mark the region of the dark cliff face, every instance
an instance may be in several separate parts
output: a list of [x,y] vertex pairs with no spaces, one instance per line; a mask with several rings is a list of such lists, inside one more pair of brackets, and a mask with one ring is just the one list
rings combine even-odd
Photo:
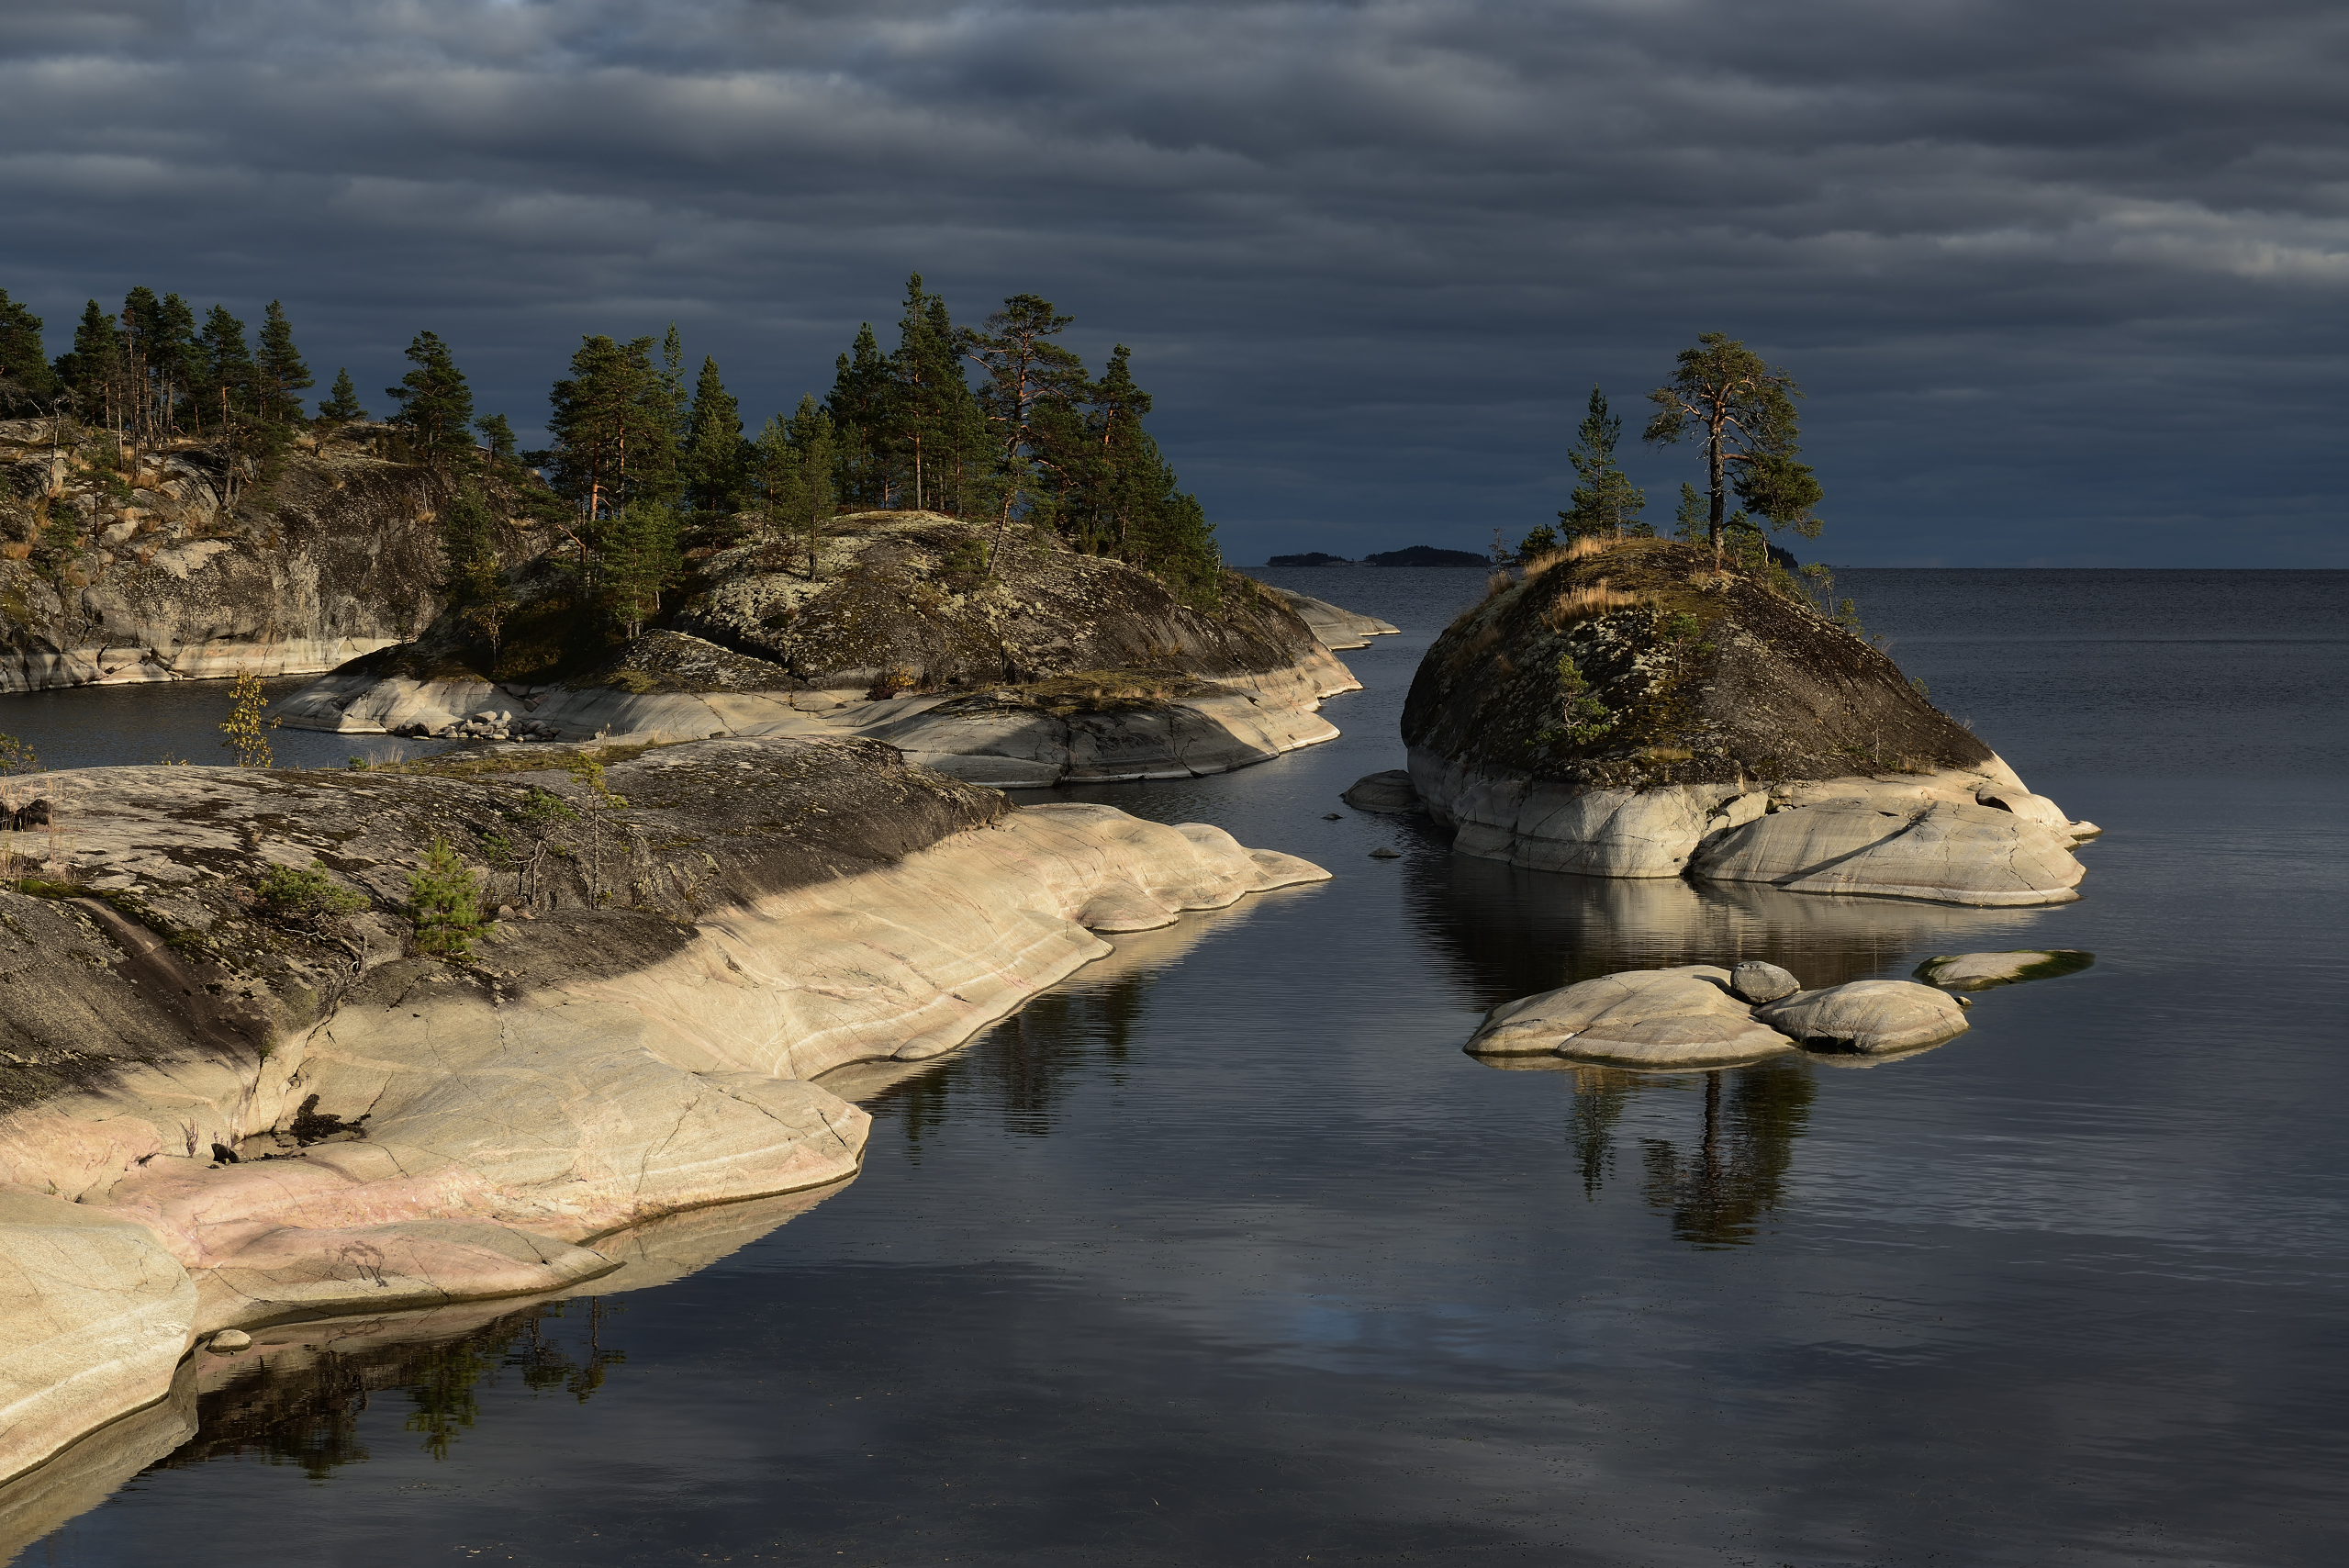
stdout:
[[[204,644],[252,643],[257,651],[287,642],[394,639],[411,635],[438,613],[442,574],[435,521],[451,496],[448,480],[419,465],[384,459],[375,432],[362,429],[291,449],[265,479],[232,470],[216,453],[190,442],[119,456],[111,438],[98,433],[59,443],[46,420],[0,427],[0,649],[26,656],[101,648],[149,650],[151,660],[169,668],[178,649]],[[501,544],[518,555],[520,537],[509,528]]]
[[1404,709],[1403,738],[1415,749],[1492,771],[1599,788],[1828,778],[1866,771],[1980,766],[1992,752],[1915,690],[1884,653],[1812,608],[1788,585],[1738,573],[1714,577],[1709,552],[1662,540],[1630,540],[1543,568],[1495,593],[1449,628],[1421,663]]

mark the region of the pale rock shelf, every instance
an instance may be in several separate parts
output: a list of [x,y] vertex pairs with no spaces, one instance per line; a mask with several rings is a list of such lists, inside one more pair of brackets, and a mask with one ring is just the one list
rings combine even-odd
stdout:
[[[833,1188],[856,1173],[870,1119],[812,1079],[850,1063],[930,1059],[1112,949],[1095,931],[1141,931],[1328,873],[1203,825],[1166,826],[1090,803],[1006,810],[999,797],[905,766],[869,743],[702,741],[613,765],[610,778],[647,810],[576,856],[612,854],[634,834],[640,901],[670,884],[641,850],[699,810],[708,833],[789,809],[795,778],[819,822],[868,807],[828,876],[822,840],[786,826],[729,867],[687,847],[668,868],[710,863],[709,881],[675,914],[572,905],[500,921],[469,968],[407,956],[382,916],[353,916],[339,982],[310,959],[263,959],[242,979],[175,953],[95,899],[61,904],[6,894],[17,950],[10,1029],[121,1040],[115,1059],[0,1114],[0,1479],[40,1463],[82,1432],[167,1397],[183,1354],[212,1331],[565,1291],[643,1257],[624,1237],[663,1215]],[[487,820],[504,796],[478,784],[436,778],[131,767],[50,777],[75,813],[77,874],[189,923],[206,889],[232,908],[242,865],[302,864],[328,846],[379,890],[404,874],[377,846],[414,837],[401,812],[430,810]],[[888,836],[918,818],[944,834],[900,854]],[[323,1135],[296,1140],[312,1108],[335,1113]],[[750,874],[766,875],[772,891],[723,897]]]
[[1268,584],[1263,586],[1286,602],[1305,622],[1324,645],[1337,652],[1367,647],[1371,637],[1399,634],[1399,628],[1383,620],[1352,611],[1322,599]]
[[2070,902],[2086,871],[2071,849],[2100,831],[2091,823],[2069,822],[2052,801],[2028,791],[2001,759],[1974,770],[1945,769],[1924,775],[1867,775],[1778,786],[1662,785],[1641,789],[1588,789],[1512,775],[1496,776],[1414,749],[1409,772],[1419,797],[1438,822],[1455,827],[1458,851],[1535,868],[1623,878],[1674,878],[1762,883],[1797,892],[1869,894],[1985,907]]

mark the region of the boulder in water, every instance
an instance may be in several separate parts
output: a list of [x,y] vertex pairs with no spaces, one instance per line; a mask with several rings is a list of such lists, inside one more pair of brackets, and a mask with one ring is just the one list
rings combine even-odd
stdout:
[[1794,1048],[1794,1041],[1756,1018],[1728,990],[1729,972],[1712,965],[1614,974],[1496,1006],[1465,1048],[1471,1054],[1483,1056],[1559,1055],[1579,1060],[1652,1067],[1696,1067],[1751,1060]]
[[1795,977],[1779,966],[1762,961],[1748,960],[1737,963],[1730,970],[1729,990],[1741,1000],[1754,1006],[1773,1002],[1795,994],[1801,988]]
[[1863,980],[1806,992],[1755,1009],[1754,1019],[1814,1048],[1845,1050],[1874,1055],[1939,1044],[1965,1031],[1968,1025],[1957,1001],[1937,990],[1908,981]]

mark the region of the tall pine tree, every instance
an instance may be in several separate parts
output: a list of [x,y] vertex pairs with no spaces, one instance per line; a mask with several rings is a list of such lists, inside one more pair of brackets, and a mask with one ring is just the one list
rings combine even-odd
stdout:
[[114,319],[95,299],[90,299],[76,327],[72,352],[59,358],[56,368],[60,378],[74,393],[84,419],[118,430],[121,414],[121,345]]
[[11,300],[5,289],[0,289],[0,406],[20,405],[28,411],[39,409],[60,387],[46,354],[42,334],[43,321],[21,304]]
[[255,357],[255,413],[268,423],[283,426],[298,426],[304,420],[301,393],[314,386],[314,380],[295,342],[290,324],[279,301],[274,299],[268,304]]
[[429,330],[419,332],[405,355],[416,366],[404,376],[401,385],[386,389],[400,409],[389,422],[406,433],[413,456],[439,469],[465,461],[472,452],[473,399],[467,381],[442,340]]
[[195,356],[193,409],[199,430],[207,425],[218,434],[227,434],[233,416],[253,412],[256,374],[253,357],[246,342],[244,324],[218,303],[208,310]]
[[715,518],[730,514],[737,510],[747,476],[750,448],[744,436],[738,401],[726,390],[715,358],[705,356],[690,403],[684,452],[680,455],[680,469],[687,503],[697,512]]

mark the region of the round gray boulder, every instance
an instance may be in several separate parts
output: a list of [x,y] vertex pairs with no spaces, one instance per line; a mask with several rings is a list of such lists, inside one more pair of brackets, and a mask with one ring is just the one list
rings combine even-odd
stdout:
[[1757,1005],[1772,1002],[1795,994],[1800,990],[1799,982],[1789,971],[1778,966],[1762,961],[1749,960],[1737,963],[1730,970],[1729,990],[1741,1001]]
[[1935,1045],[1966,1031],[1968,1025],[1955,999],[1936,989],[1908,981],[1864,980],[1806,992],[1755,1009],[1755,1019],[1810,1047],[1878,1054]]

